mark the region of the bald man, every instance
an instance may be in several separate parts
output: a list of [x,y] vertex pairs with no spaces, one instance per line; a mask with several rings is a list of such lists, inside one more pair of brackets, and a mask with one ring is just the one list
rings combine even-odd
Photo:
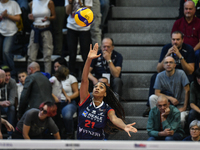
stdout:
[[155,92],[155,94],[154,94],[149,97],[150,107],[151,109],[155,107],[159,96],[163,95],[167,97],[171,104],[178,107],[178,108],[181,113],[181,121],[183,129],[186,121],[186,117],[189,113],[188,109],[187,111],[188,106],[189,96],[189,89],[190,89],[189,85],[189,81],[184,71],[179,69],[175,69],[176,65],[174,58],[170,56],[168,56],[164,59],[163,64],[163,66],[165,70],[159,73],[158,74],[156,78],[154,86]]
[[1,68],[0,71],[0,87],[3,83],[4,85],[5,79],[5,73]]
[[184,134],[184,130],[182,128],[180,124],[180,112],[176,107],[172,105],[168,102],[168,98],[163,95],[159,96],[155,107],[152,109],[151,109],[148,120],[147,127],[148,135],[150,136],[148,140],[164,140],[168,141],[175,140],[182,140]]
[[47,77],[43,75],[40,71],[40,67],[38,63],[37,62],[33,62],[28,66],[27,71],[29,75],[30,76],[26,77],[26,78],[23,90],[21,94],[20,101],[18,116],[18,118],[21,118],[25,111],[30,109],[33,108],[39,108],[39,106],[42,102],[49,101],[54,102],[54,100],[52,96],[52,87]]
[[27,71],[29,75],[35,73],[36,71],[40,71],[40,67],[38,63],[37,62],[33,62],[28,66],[28,70]]
[[176,20],[173,26],[171,33],[172,33],[175,31],[181,31],[184,35],[184,43],[191,45],[194,49],[195,53],[195,65],[196,69],[199,68],[199,64],[200,40],[200,19],[195,16],[196,8],[195,4],[194,2],[190,0],[191,1],[186,1],[184,4],[184,17],[180,18],[181,19]]

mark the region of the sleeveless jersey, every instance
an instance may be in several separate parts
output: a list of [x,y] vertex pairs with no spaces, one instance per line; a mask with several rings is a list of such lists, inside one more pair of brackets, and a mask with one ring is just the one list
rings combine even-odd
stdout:
[[97,107],[94,104],[90,95],[86,98],[86,100],[80,104],[79,105],[79,111],[78,124],[77,135],[77,139],[89,139],[100,140],[104,139],[104,129],[106,125],[108,117],[108,112],[112,110],[114,111],[109,105],[103,102]]

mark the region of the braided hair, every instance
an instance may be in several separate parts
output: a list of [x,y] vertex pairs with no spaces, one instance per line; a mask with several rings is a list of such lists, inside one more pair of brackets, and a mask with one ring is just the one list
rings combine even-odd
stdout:
[[[112,88],[108,87],[105,83],[101,82],[102,83],[105,85],[106,89],[106,97],[103,98],[103,101],[107,104],[113,109],[114,109],[116,116],[124,121],[125,121],[125,113],[123,108],[119,101],[112,90],[110,89]],[[106,126],[104,129],[105,132],[108,133],[112,133],[115,129],[122,130],[122,129],[113,124],[108,118]]]

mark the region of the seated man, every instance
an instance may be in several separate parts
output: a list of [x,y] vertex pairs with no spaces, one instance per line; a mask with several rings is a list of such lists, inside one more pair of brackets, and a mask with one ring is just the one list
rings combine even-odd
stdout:
[[180,140],[183,138],[184,132],[180,124],[180,111],[174,106],[169,104],[167,97],[166,97],[162,95],[158,97],[158,100],[155,107],[152,110],[151,108],[150,114],[148,120],[147,127],[148,135],[150,136],[148,140],[164,140],[168,141],[173,140]]
[[113,91],[117,93],[121,96],[122,94],[122,86],[123,84],[121,78],[120,80],[122,65],[123,58],[122,55],[115,51],[114,48],[114,44],[112,39],[110,38],[104,38],[102,41],[101,49],[102,50],[97,53],[102,55],[98,58],[93,60],[90,67],[90,72],[88,76],[88,78],[93,82],[93,86],[94,85],[99,81],[97,80],[103,76],[107,77],[110,82],[111,88]]
[[171,33],[172,33],[175,31],[181,31],[184,35],[184,43],[191,45],[194,49],[195,53],[195,67],[196,69],[199,68],[199,60],[200,38],[200,19],[195,16],[196,9],[195,4],[194,2],[190,0],[191,1],[186,1],[184,4],[184,17],[180,18],[181,19],[176,20],[173,26]]
[[154,86],[155,92],[155,96],[154,94],[149,97],[150,107],[152,109],[155,107],[159,96],[163,95],[167,97],[171,104],[178,107],[178,108],[181,113],[181,122],[183,129],[186,121],[186,116],[188,115],[189,111],[186,111],[187,109],[189,98],[189,89],[190,89],[189,85],[189,81],[183,70],[177,69],[175,69],[176,66],[174,58],[170,57],[172,56],[167,56],[164,60],[163,62],[165,70],[159,73],[158,72]]
[[[5,65],[1,66],[1,69],[5,71],[5,79],[2,83],[1,81],[0,90],[0,106],[1,114],[6,114],[7,116],[8,122],[13,126],[14,126],[15,118],[15,98],[17,91],[16,82],[15,80],[11,78],[11,71],[9,67]],[[12,138],[12,131],[8,131],[8,134],[9,138]]]
[[[183,12],[184,8],[184,3],[188,0],[180,0],[179,13],[178,19],[184,16],[184,10]],[[200,18],[200,1],[198,0],[191,0],[195,3],[196,9],[196,14],[195,12],[196,17]]]
[[[159,61],[157,65],[157,71],[158,73],[164,70],[163,64],[164,58],[168,56],[172,56],[176,61],[176,69],[180,69],[184,71],[186,74],[190,82],[194,81],[193,80],[193,74],[195,66],[195,56],[193,48],[189,45],[184,43],[183,44],[184,40],[182,32],[178,31],[172,32],[171,43],[164,46],[161,52]],[[154,95],[154,90],[153,88],[157,73],[155,73],[151,78],[149,92],[149,98],[153,93]],[[144,112],[143,116],[145,117],[148,116],[149,111],[146,111],[150,109],[148,109]],[[149,108],[149,102],[148,100],[147,105]]]

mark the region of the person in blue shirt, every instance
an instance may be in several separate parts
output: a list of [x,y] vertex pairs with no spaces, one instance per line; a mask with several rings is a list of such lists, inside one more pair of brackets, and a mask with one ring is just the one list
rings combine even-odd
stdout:
[[136,124],[135,123],[127,124],[127,125],[123,122],[124,120],[124,111],[114,94],[110,88],[106,86],[106,84],[102,82],[98,82],[94,85],[93,94],[93,99],[90,95],[88,91],[89,82],[88,77],[90,65],[93,59],[97,58],[101,56],[101,54],[97,55],[98,47],[98,46],[97,42],[94,46],[93,51],[91,47],[83,70],[80,90],[80,94],[79,111],[78,120],[77,139],[84,139],[103,140],[104,138],[104,130],[109,132],[110,130],[115,128],[122,129],[127,132],[130,137],[130,132],[137,132],[137,128],[131,127]]

